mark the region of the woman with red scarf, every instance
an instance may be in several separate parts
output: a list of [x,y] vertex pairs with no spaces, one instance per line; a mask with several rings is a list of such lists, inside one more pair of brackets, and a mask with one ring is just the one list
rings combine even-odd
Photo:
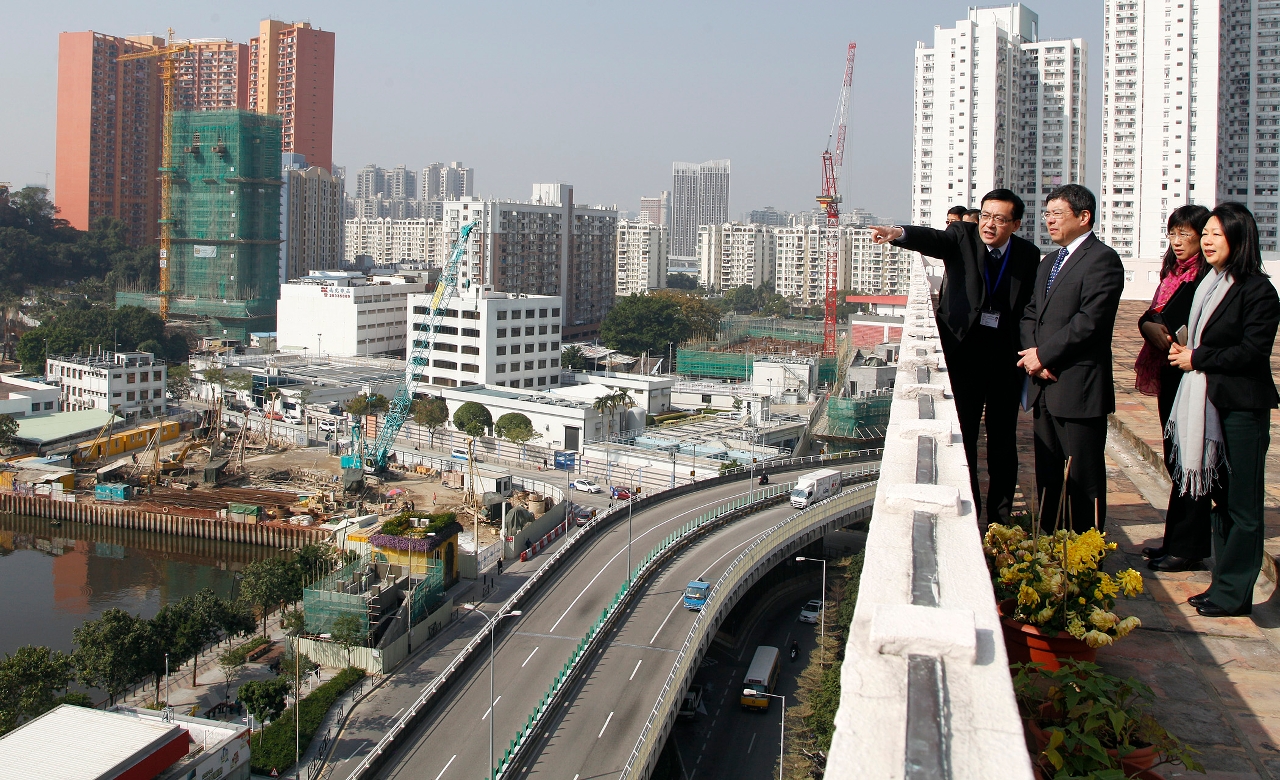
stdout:
[[[1164,258],[1161,279],[1150,308],[1139,320],[1139,327],[1146,341],[1136,361],[1136,387],[1141,393],[1157,396],[1162,431],[1167,424],[1183,372],[1169,365],[1168,353],[1179,329],[1187,324],[1196,289],[1207,268],[1201,253],[1201,234],[1211,212],[1203,206],[1187,205],[1173,211],[1166,224],[1169,247]],[[1182,493],[1176,480],[1169,497],[1163,542],[1159,547],[1145,547],[1142,553],[1149,559],[1148,568],[1159,571],[1181,571],[1200,568],[1202,560],[1211,554],[1210,503],[1207,496],[1196,497]],[[1170,439],[1164,438],[1164,457],[1169,474],[1175,473]]]

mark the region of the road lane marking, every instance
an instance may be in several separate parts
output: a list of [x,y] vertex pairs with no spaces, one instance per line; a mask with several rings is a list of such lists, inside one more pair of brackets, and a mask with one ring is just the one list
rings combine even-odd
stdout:
[[646,645],[629,643],[614,642],[611,646],[631,647],[639,649],[652,650],[669,653],[674,653],[678,651],[668,648],[658,647],[650,645]]
[[741,547],[751,543],[757,537],[761,535],[757,533],[756,537],[753,537],[745,542],[727,551],[712,562],[698,577],[701,578],[722,559],[730,553]]
[[395,713],[392,717],[393,717],[393,719],[399,716],[401,712],[403,712],[405,708],[403,707]]
[[756,738],[756,734],[754,732],[751,738],[747,752],[748,756],[750,754]]
[[435,780],[439,780],[445,772],[457,757],[456,753],[446,764],[445,766],[437,776]]
[[657,640],[656,639],[658,635],[664,627],[674,612],[675,608],[683,604],[683,596],[678,600],[677,600],[651,639],[650,644]]
[[493,702],[493,704],[486,712],[484,716],[482,716],[482,721],[486,719],[501,698],[500,694]]
[[522,663],[521,668],[523,668],[532,658],[534,654],[538,651],[539,647],[535,647],[528,657],[524,663]]
[[520,631],[515,631],[514,635],[534,637],[547,638],[566,640],[577,642],[580,641],[581,637],[543,633]]
[[598,739],[602,737],[605,730],[609,724],[614,713],[611,711],[600,731],[598,735]]
[[635,675],[640,667],[643,659],[637,661],[637,663],[629,679],[629,680],[633,680]]
[[[624,544],[618,552],[605,563],[604,567],[591,579],[586,586],[575,598],[552,626],[549,631],[554,631],[559,624],[569,613],[579,600],[591,587],[594,583],[608,568],[616,560],[627,552],[627,545]],[[721,503],[725,499],[720,499],[687,510],[657,524],[632,538],[632,547],[635,541],[677,519],[706,508]]]

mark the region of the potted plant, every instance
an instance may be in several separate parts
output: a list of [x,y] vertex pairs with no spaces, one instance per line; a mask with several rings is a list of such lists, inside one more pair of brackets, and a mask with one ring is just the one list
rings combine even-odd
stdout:
[[1095,528],[1082,533],[1061,529],[1052,534],[1038,534],[1038,525],[1030,521],[1031,529],[1016,525],[990,525],[984,538],[984,549],[1000,609],[1005,640],[1010,662],[1038,662],[1055,669],[1059,657],[1093,661],[1098,647],[1110,644],[1141,625],[1139,618],[1118,616],[1114,610],[1117,595],[1134,596],[1143,592],[1142,576],[1131,568],[1112,575],[1102,569],[1106,556],[1117,547]]
[[1050,778],[1094,777],[1103,780],[1137,777],[1157,777],[1147,772],[1161,764],[1180,764],[1188,770],[1204,773],[1203,767],[1194,758],[1195,752],[1168,733],[1148,711],[1154,694],[1145,684],[1133,679],[1121,679],[1103,672],[1096,664],[1079,661],[1064,661],[1058,669],[1048,669],[1039,664],[1015,664],[1014,690],[1034,746],[1033,764],[1042,776]]

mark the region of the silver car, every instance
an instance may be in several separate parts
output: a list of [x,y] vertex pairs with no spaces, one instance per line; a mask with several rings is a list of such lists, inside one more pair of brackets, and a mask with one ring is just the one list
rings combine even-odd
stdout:
[[814,624],[818,622],[822,609],[822,601],[816,599],[808,601],[802,609],[798,618],[799,622]]

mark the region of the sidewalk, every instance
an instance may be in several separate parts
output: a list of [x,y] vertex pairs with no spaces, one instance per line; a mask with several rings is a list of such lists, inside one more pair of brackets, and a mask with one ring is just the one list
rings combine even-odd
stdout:
[[[1115,675],[1135,677],[1150,686],[1155,694],[1154,715],[1170,732],[1194,747],[1212,780],[1280,780],[1280,597],[1272,580],[1262,575],[1255,590],[1255,606],[1251,617],[1215,619],[1200,617],[1185,599],[1208,588],[1210,572],[1161,573],[1147,569],[1140,550],[1160,540],[1170,484],[1160,464],[1161,440],[1156,399],[1133,391],[1133,363],[1141,346],[1135,323],[1146,307],[1140,302],[1123,302],[1114,340],[1117,409],[1108,443],[1108,537],[1119,544],[1120,555],[1112,556],[1115,569],[1135,567],[1144,576],[1145,594],[1135,599],[1122,600],[1117,610],[1140,617],[1143,626],[1115,644],[1099,649],[1098,663]],[[1273,443],[1268,456],[1266,551],[1273,557],[1280,548],[1280,415],[1272,414]],[[1019,483],[1023,503],[1034,481],[1032,418],[1026,413],[1019,418]],[[1156,770],[1164,777],[1206,777],[1167,765]]]

